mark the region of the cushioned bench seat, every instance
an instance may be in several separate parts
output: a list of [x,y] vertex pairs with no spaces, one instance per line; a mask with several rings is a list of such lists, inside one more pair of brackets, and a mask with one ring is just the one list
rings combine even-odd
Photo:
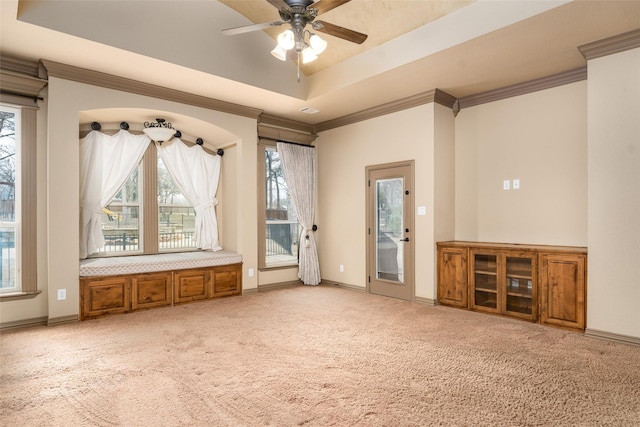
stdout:
[[178,253],[171,253],[118,257],[93,258],[80,261],[80,277],[104,276],[113,275],[133,274],[199,268],[242,263],[242,255],[229,251],[224,250],[219,252],[201,251]]

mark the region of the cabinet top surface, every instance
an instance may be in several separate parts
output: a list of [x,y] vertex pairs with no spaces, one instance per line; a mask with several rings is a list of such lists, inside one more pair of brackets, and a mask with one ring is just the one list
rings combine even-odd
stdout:
[[583,254],[587,254],[587,247],[567,246],[539,245],[506,243],[486,242],[458,241],[443,241],[441,242],[437,242],[437,247],[447,247],[470,248],[504,250],[506,249],[513,250],[547,252],[567,252]]

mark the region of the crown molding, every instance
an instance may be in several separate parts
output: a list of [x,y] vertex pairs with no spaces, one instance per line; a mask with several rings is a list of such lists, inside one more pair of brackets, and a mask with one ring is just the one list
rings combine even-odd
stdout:
[[438,89],[434,89],[429,91],[387,103],[334,119],[319,123],[313,127],[316,133],[351,124],[392,113],[425,104],[434,102],[452,108],[456,98]]
[[256,119],[261,115],[262,110],[189,93],[117,76],[47,60],[40,60],[41,63],[46,71],[47,75],[86,84],[157,98],[232,114]]
[[307,132],[301,132],[293,130],[290,128],[274,127],[261,123],[258,126],[258,137],[276,141],[281,141],[298,143],[308,145],[312,144],[318,136]]
[[261,113],[258,119],[259,123],[295,130],[296,130],[310,134],[314,134],[314,126],[309,124],[288,119],[283,118],[265,113]]
[[589,60],[640,47],[640,29],[636,29],[631,31],[607,38],[579,46],[578,49],[585,58],[585,59]]
[[9,71],[2,69],[0,72],[0,90],[9,94],[27,96],[32,97],[36,97],[47,84],[47,80],[39,79],[31,76]]
[[0,69],[36,78],[40,77],[39,76],[39,65],[38,61],[29,60],[11,56],[4,54],[0,54]]
[[468,108],[473,106],[496,101],[512,97],[526,94],[563,85],[588,79],[586,66],[556,74],[528,81],[485,92],[478,94],[460,98],[459,103],[460,109]]

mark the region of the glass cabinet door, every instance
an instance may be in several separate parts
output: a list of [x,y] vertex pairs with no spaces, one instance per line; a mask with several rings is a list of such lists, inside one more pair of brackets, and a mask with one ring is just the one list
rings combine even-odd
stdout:
[[473,253],[472,259],[473,261],[473,305],[475,308],[484,309],[488,311],[498,311],[498,259],[495,254]]
[[534,279],[533,275],[535,270],[534,259],[532,256],[511,256],[507,255],[505,259],[506,279],[505,288],[504,311],[509,314],[521,317],[531,318],[535,313],[533,304],[534,296]]

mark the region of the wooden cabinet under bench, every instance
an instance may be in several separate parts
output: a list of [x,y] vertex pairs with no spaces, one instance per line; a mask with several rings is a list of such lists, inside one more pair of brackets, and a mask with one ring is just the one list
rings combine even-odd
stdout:
[[[80,294],[80,320],[112,314],[124,313],[157,307],[168,306],[240,294],[242,290],[242,263],[241,256],[231,253],[220,253],[216,254],[197,252],[199,253],[129,257],[124,257],[119,260],[93,259],[81,261]],[[159,269],[158,265],[182,267],[160,271],[139,271],[146,269]],[[220,265],[201,266],[218,257],[216,261],[234,262]],[[119,269],[128,274],[113,274]],[[194,268],[183,268],[190,265]]]
[[505,315],[543,324],[584,331],[586,323],[586,274],[587,248],[575,247],[448,241],[437,243],[438,278],[438,300],[440,304],[482,312]]

